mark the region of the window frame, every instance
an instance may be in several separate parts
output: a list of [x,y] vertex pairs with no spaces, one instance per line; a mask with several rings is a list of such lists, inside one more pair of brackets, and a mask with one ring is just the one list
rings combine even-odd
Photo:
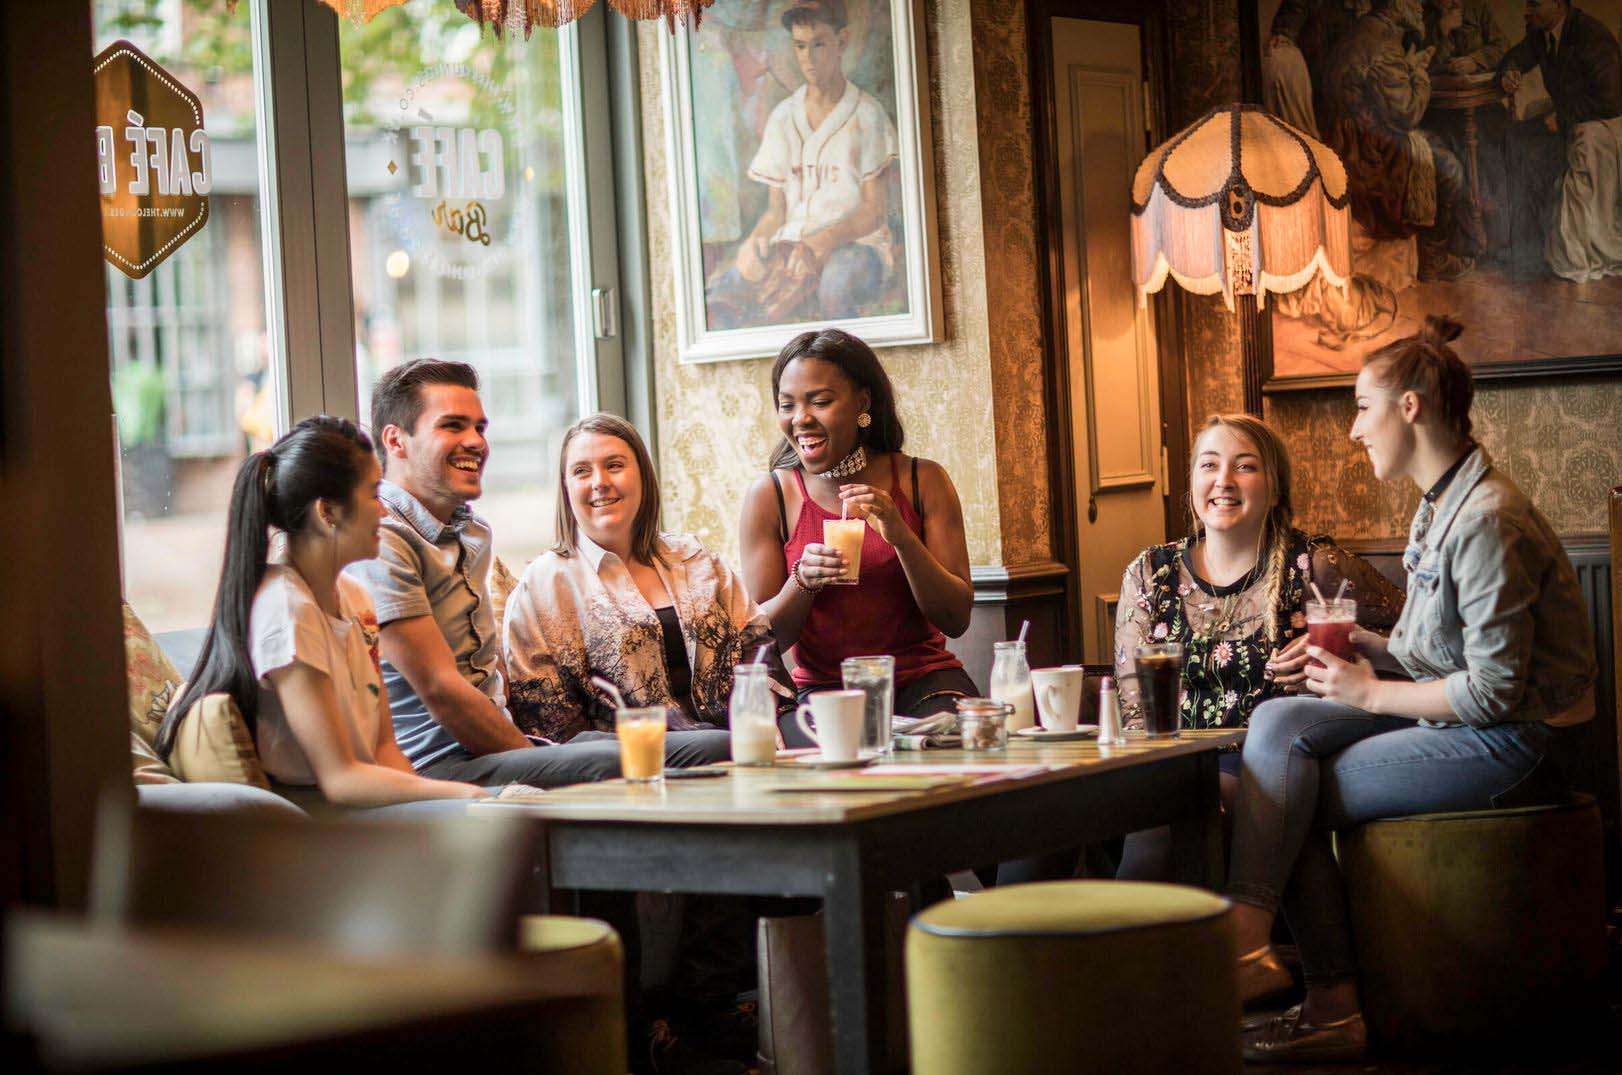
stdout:
[[[313,413],[328,413],[364,421],[357,413],[356,356],[339,23],[337,13],[313,0],[250,0],[251,17],[265,30],[257,33],[262,175],[266,214],[265,277],[269,288],[272,352],[277,359],[279,432]],[[627,413],[627,379],[620,300],[618,209],[615,194],[615,132],[609,104],[609,55],[605,13],[599,8],[558,30],[565,123],[565,157],[577,387],[575,405],[583,415],[599,409]],[[337,160],[338,168],[317,164]]]

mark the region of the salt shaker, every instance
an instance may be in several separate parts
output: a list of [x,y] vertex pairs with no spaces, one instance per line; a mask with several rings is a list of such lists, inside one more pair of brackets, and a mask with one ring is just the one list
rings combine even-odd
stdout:
[[1102,681],[1100,692],[1098,742],[1102,745],[1123,745],[1126,741],[1122,728],[1119,706],[1118,692],[1113,677],[1105,676]]

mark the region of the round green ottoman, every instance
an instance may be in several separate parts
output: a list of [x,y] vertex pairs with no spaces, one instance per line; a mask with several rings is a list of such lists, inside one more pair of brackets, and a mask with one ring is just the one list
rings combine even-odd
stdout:
[[566,1072],[572,1075],[622,1075],[627,1069],[627,1037],[623,987],[623,951],[618,932],[600,920],[568,916],[530,915],[518,919],[518,949],[540,977],[558,984],[560,996],[545,1009],[547,1032],[530,1053],[513,1061],[527,1071]]
[[906,937],[906,969],[910,1039],[914,1075],[984,1075],[991,1072],[1235,1072],[1241,1071],[1235,947],[1226,900],[1206,892],[1172,885],[1103,881],[1067,881],[1010,886],[935,905],[915,917]]
[[1586,796],[1564,805],[1417,816],[1372,822],[1338,835],[1338,848],[1350,906],[1365,1017],[1379,1047],[1394,1054],[1425,1055],[1489,1044],[1594,1008],[1606,959],[1601,818],[1595,802]]

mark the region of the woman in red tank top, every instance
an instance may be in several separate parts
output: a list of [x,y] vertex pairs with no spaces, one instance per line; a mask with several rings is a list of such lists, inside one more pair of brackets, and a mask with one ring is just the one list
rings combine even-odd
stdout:
[[[872,350],[862,340],[836,329],[798,335],[780,354],[772,370],[773,394],[784,438],[773,455],[771,472],[750,487],[742,518],[743,577],[750,593],[770,619],[780,646],[792,648],[795,682],[802,692],[841,685],[840,661],[854,655],[888,654],[896,658],[896,712],[916,716],[953,708],[956,699],[979,691],[944,642],[968,629],[973,596],[960,502],[948,474],[938,464],[902,454],[904,436],[889,379]],[[837,549],[823,543],[823,522],[840,517],[842,508],[848,517],[866,519],[857,585],[829,585],[846,567]]]

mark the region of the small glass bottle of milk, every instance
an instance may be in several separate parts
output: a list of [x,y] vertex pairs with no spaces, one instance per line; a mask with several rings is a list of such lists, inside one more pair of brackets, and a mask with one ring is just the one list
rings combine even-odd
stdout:
[[768,666],[762,662],[735,665],[729,717],[733,762],[739,766],[769,766],[774,764],[777,744],[776,703],[768,675]]
[[993,700],[1006,703],[1013,708],[1006,718],[1006,728],[1011,732],[1035,725],[1034,699],[1025,643],[1021,641],[994,642],[994,663],[990,678],[989,693]]

